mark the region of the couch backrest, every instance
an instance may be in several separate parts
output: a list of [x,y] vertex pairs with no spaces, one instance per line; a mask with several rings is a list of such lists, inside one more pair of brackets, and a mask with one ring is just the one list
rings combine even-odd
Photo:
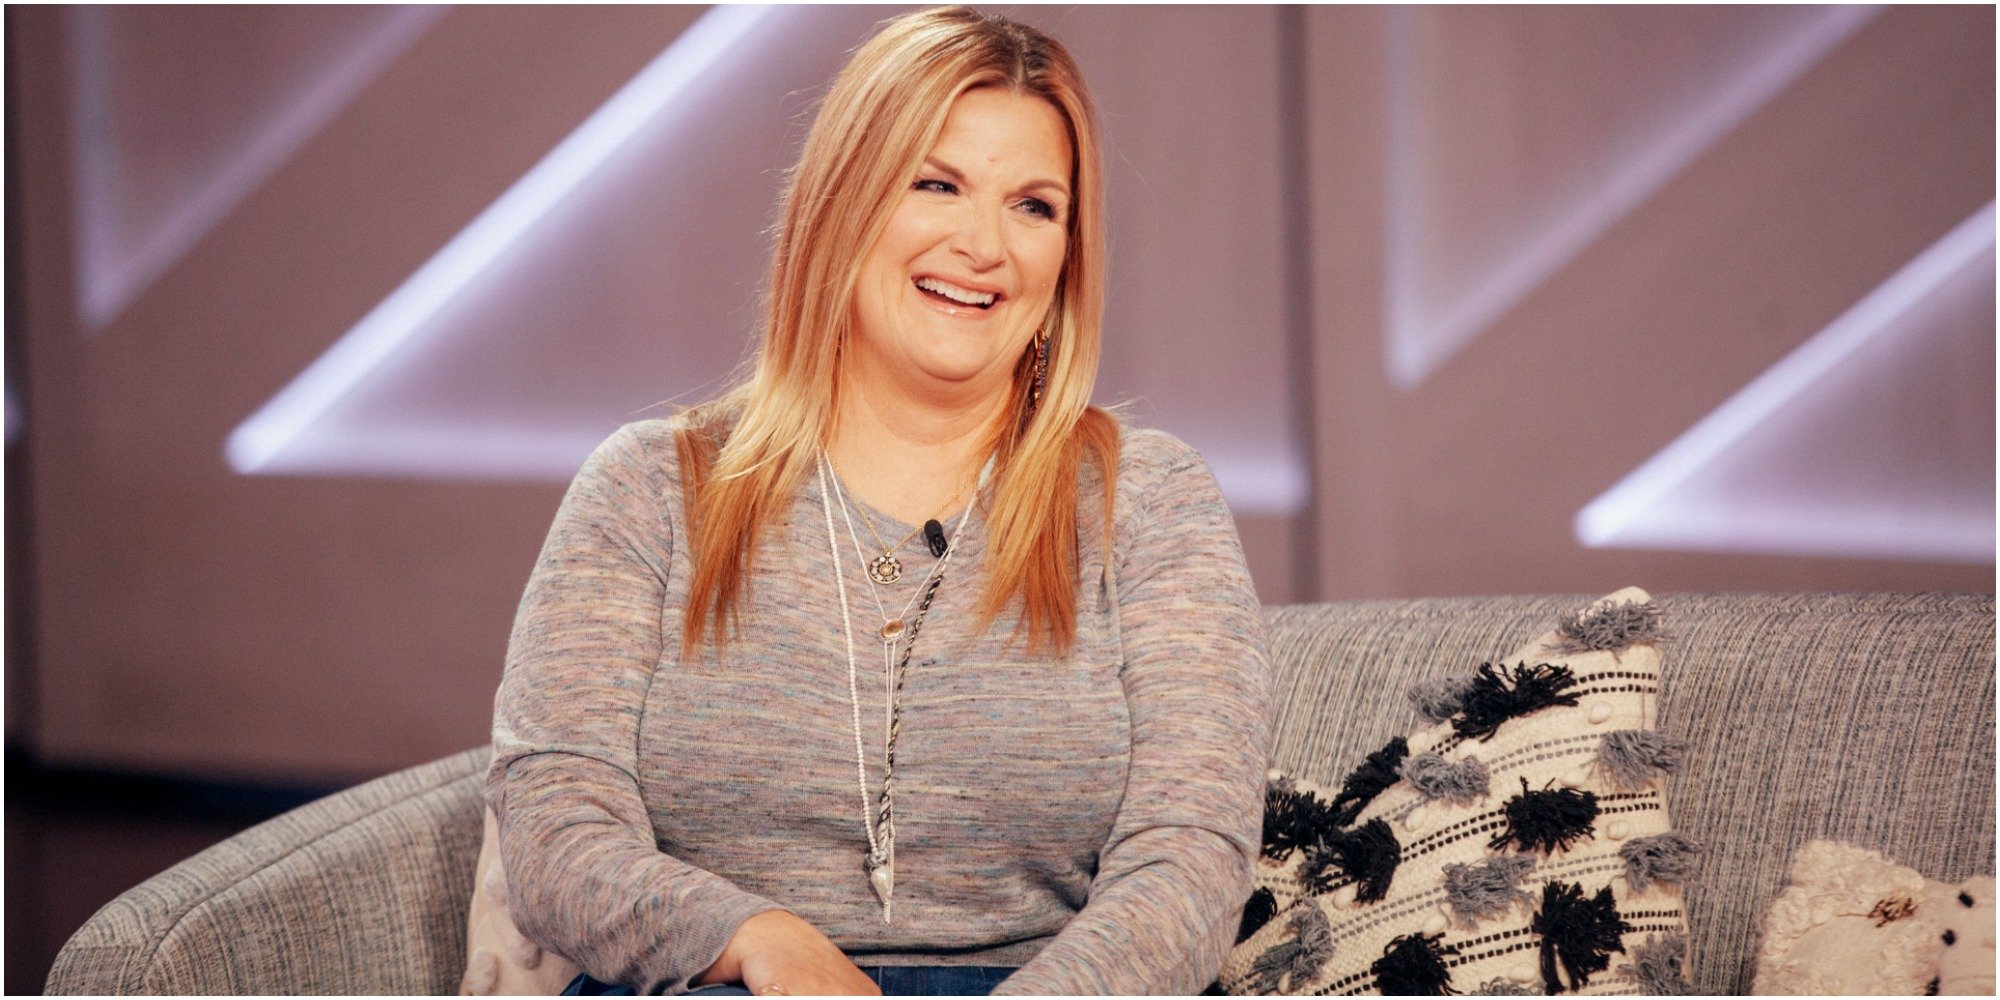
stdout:
[[[1659,728],[1690,740],[1689,761],[1667,792],[1676,827],[1705,844],[1702,881],[1687,890],[1692,980],[1702,992],[1748,993],[1762,914],[1784,884],[1792,851],[1807,839],[1829,837],[1872,847],[1932,878],[1953,881],[1994,870],[1994,605],[1991,595],[1887,594],[1670,594],[1657,597],[1667,618]],[[1507,656],[1592,598],[1547,596],[1377,601],[1268,609],[1276,667],[1276,765],[1316,780],[1335,783],[1369,751],[1422,725],[1403,695],[1411,681],[1468,671],[1482,661]]]
[[[1833,837],[1872,847],[1934,878],[1954,881],[1994,869],[1994,606],[1990,595],[1700,595],[1659,596],[1667,616],[1660,727],[1691,740],[1690,760],[1667,792],[1677,827],[1707,844],[1703,881],[1687,891],[1692,979],[1704,992],[1747,993],[1760,917],[1782,885],[1791,852],[1808,838]],[[279,817],[202,853],[106,905],[67,945],[49,979],[50,992],[450,993],[463,969],[466,910],[479,843],[485,747],[377,780]],[[1411,681],[1454,673],[1511,653],[1588,597],[1509,597],[1362,602],[1269,609],[1277,676],[1276,764],[1320,781],[1337,781],[1364,753],[1419,724],[1402,693]]]

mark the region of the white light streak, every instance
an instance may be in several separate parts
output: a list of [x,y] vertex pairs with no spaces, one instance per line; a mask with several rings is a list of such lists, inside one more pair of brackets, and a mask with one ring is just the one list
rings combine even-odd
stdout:
[[1622,162],[1605,183],[1579,196],[1568,212],[1542,228],[1532,240],[1510,249],[1504,262],[1484,275],[1477,285],[1441,310],[1432,309],[1422,290],[1420,248],[1426,217],[1418,188],[1420,152],[1416,147],[1420,116],[1413,16],[1406,7],[1390,14],[1388,187],[1385,304],[1385,362],[1390,380],[1401,389],[1411,389],[1565,265],[1705,152],[1876,15],[1879,6],[1826,7],[1807,25],[1715,91],[1705,103]]
[[287,386],[229,435],[225,453],[233,469],[242,474],[279,471],[283,452],[400,347],[424,331],[431,320],[508,249],[531,232],[570,194],[662,114],[669,113],[682,93],[772,13],[767,6],[716,6],[688,28],[667,48]]
[[[1648,523],[1667,514],[1674,492],[1881,333],[1964,268],[1995,249],[1995,205],[1988,203],[1816,334],[1747,385],[1578,513],[1573,524],[1578,541],[1589,547],[1659,547],[1663,541]],[[1900,537],[1886,541],[1871,538],[1868,532],[1829,527],[1805,511],[1794,517],[1759,521],[1746,511],[1744,524],[1706,526],[1704,539],[1684,539],[1664,547],[1695,547],[1750,551],[1826,551],[1835,536],[1842,536],[1837,547],[1851,555],[1984,561],[1992,556],[1993,524],[1989,517],[1982,525],[1934,523],[1914,533],[1899,523]]]
[[111,101],[112,83],[109,18],[117,15],[113,8],[81,6],[70,9],[75,67],[75,168],[79,186],[77,258],[81,312],[88,330],[103,329],[325,125],[445,11],[441,6],[408,6],[392,13],[332,70],[314,80],[306,90],[160,222],[150,227],[133,245],[125,246],[117,214],[120,204]]

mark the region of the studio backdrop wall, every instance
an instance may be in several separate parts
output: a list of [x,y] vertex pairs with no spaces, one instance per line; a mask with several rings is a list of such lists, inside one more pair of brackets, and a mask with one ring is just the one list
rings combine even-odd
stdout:
[[[1230,497],[1260,591],[1269,602],[1519,592],[1992,589],[1994,537],[1994,14],[1991,8],[1063,8],[1013,11],[1066,41],[1087,71],[1107,134],[1112,265],[1100,397],[1200,448]],[[8,740],[52,764],[269,781],[359,779],[483,741],[514,607],[568,476],[615,427],[714,394],[747,355],[779,185],[827,79],[891,8],[527,7],[12,8],[8,9]]]

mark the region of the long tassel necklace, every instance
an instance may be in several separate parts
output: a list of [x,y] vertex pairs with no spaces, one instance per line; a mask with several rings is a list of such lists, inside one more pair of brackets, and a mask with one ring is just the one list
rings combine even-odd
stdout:
[[867,785],[865,748],[860,717],[857,659],[849,603],[832,515],[833,503],[839,502],[858,554],[865,561],[843,493],[836,484],[829,490],[828,461],[824,455],[817,471],[831,557],[833,561],[847,649],[849,693],[863,823],[869,846],[865,864],[871,886],[882,903],[885,923],[891,922],[894,885],[894,814],[893,803],[895,750],[900,734],[900,693],[915,643],[951,556],[955,553],[977,497],[975,490],[950,540],[914,600],[915,615],[890,618],[876,593],[874,598],[885,622],[878,633],[884,645],[885,687],[885,772],[880,795],[872,805]]

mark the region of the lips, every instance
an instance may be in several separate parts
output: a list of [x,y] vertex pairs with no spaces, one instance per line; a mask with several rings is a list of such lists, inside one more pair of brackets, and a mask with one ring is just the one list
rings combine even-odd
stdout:
[[932,276],[922,276],[913,280],[913,284],[925,295],[935,300],[951,305],[983,310],[990,309],[1000,301],[1003,296],[996,290],[973,288]]

